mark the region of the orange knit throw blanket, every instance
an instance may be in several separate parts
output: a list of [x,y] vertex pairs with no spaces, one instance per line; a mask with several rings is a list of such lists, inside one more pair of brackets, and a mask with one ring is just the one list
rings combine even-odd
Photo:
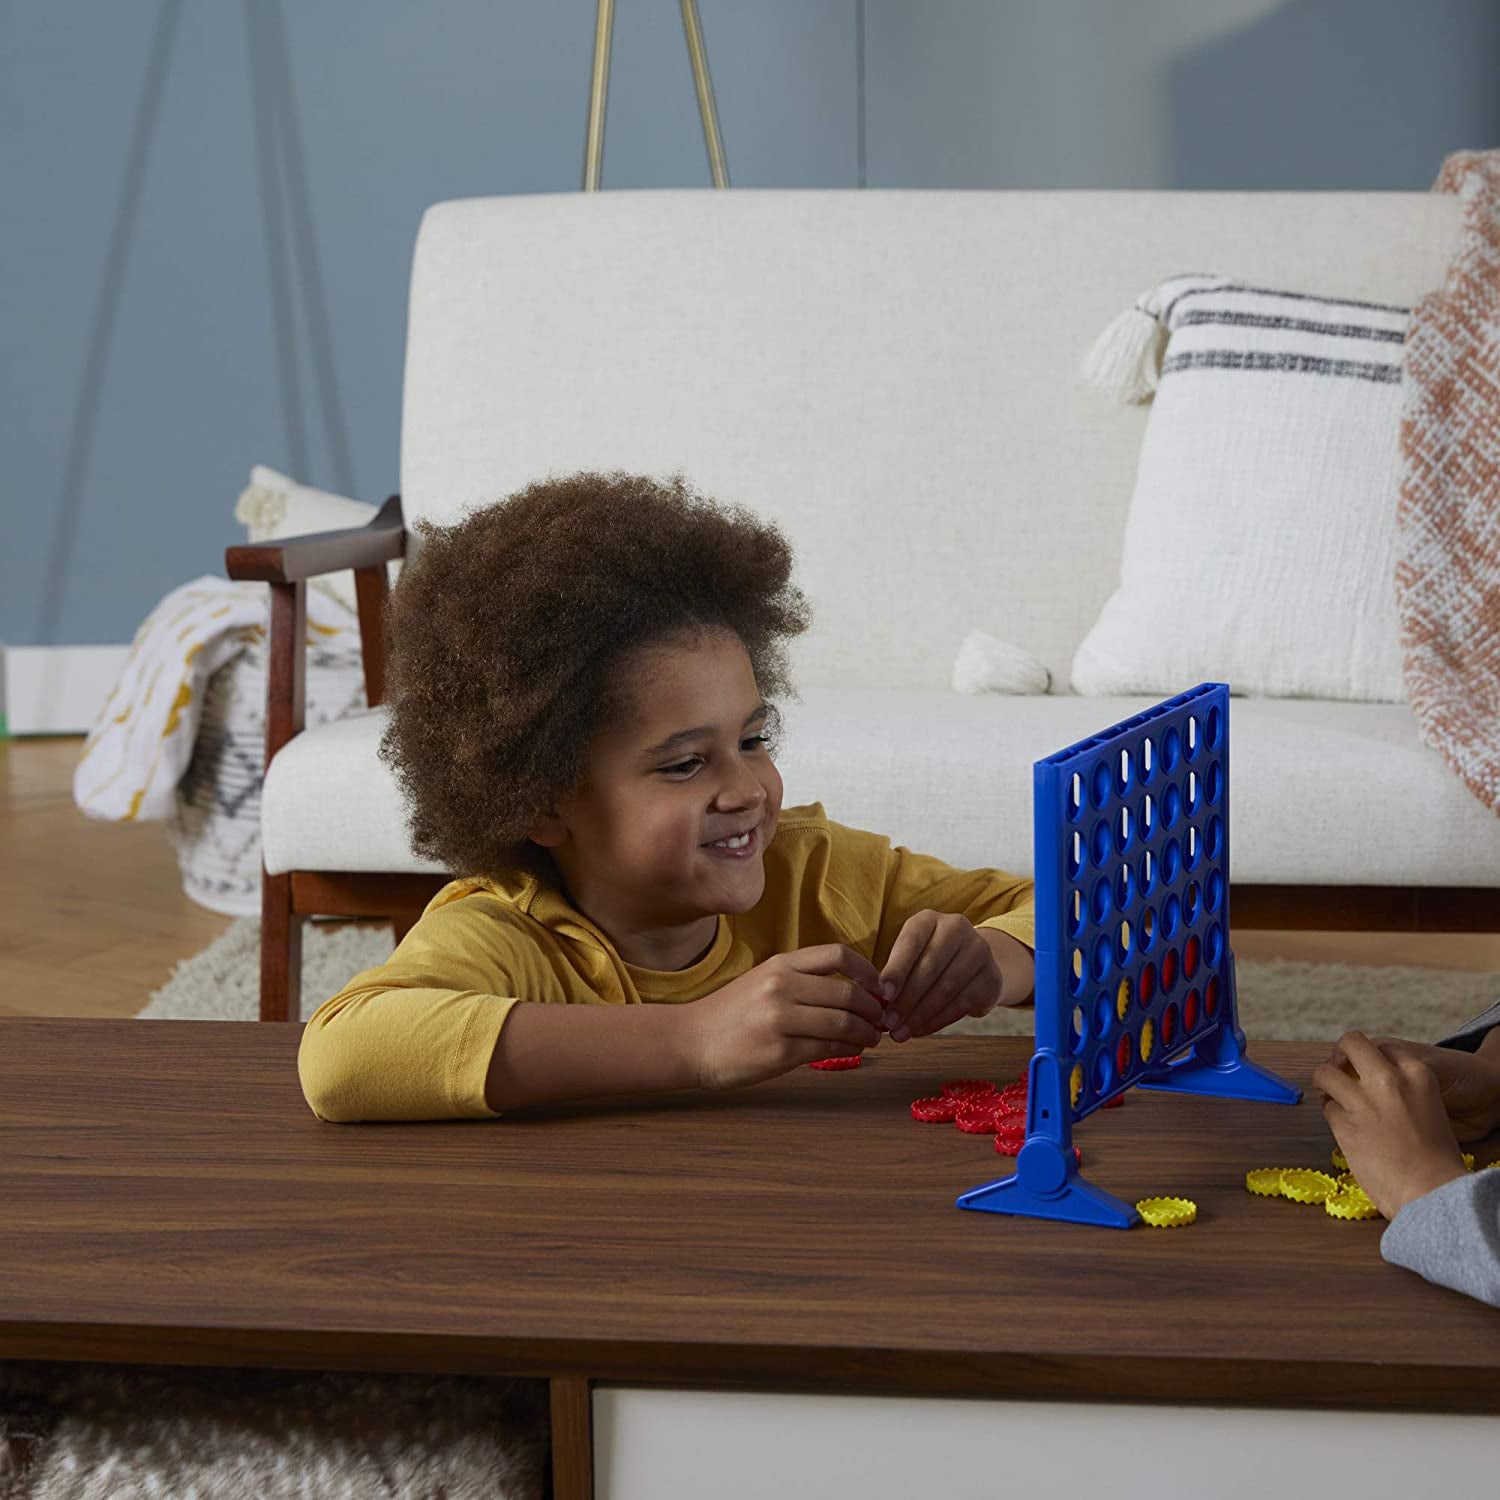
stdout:
[[1422,299],[1414,309],[1407,340],[1401,428],[1402,469],[1397,518],[1396,590],[1404,653],[1404,682],[1423,740],[1437,750],[1485,806],[1500,815],[1500,150],[1455,153],[1445,160],[1433,191],[1458,191],[1464,212],[1461,237],[1443,288]]

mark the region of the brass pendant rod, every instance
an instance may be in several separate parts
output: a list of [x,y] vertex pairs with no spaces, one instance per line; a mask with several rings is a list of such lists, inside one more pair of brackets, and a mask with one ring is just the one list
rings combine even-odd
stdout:
[[726,188],[730,185],[724,152],[719,130],[716,108],[696,0],[681,0],[684,30],[692,68],[714,188]]
[[605,116],[613,22],[614,0],[598,0],[596,19],[596,32],[582,186],[584,191],[598,191],[601,176],[604,140]]

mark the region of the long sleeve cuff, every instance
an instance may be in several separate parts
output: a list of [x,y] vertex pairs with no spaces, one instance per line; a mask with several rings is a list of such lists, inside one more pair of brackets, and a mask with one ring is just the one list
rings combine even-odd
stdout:
[[1500,999],[1478,1016],[1467,1022],[1456,1031],[1440,1041],[1435,1045],[1470,1052],[1476,1051],[1490,1031],[1500,1024]]
[[974,924],[978,929],[993,929],[998,930],[1018,940],[1034,952],[1036,944],[1034,908],[1029,905],[1024,908],[987,918]]
[[1427,1279],[1500,1308],[1500,1169],[1488,1169],[1451,1181],[1404,1205],[1383,1233],[1379,1248],[1387,1262],[1412,1270]]

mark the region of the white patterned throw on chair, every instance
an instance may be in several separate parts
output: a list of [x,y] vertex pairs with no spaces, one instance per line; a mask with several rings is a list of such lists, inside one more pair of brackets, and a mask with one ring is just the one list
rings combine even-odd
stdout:
[[1144,436],[1125,534],[1120,583],[1074,656],[1072,687],[1089,695],[1173,692],[1196,680],[1226,680],[1238,694],[1403,702],[1402,654],[1394,587],[1401,374],[1408,308],[1247,285],[1220,275],[1175,276],[1146,293],[1105,331],[1086,359],[1085,375],[1122,401],[1155,400]]
[[[230,915],[258,915],[260,878],[259,803],[264,744],[265,644],[268,614],[267,585],[203,576],[170,591],[139,626],[122,672],[87,738],[73,778],[74,803],[91,818],[115,821],[166,820],[190,898]],[[365,706],[357,618],[336,602],[308,591],[306,723],[314,725]]]
[[[122,672],[86,741],[73,781],[75,804],[91,818],[119,821],[162,820],[176,854],[185,893],[198,904],[227,915],[258,916],[261,908],[260,806],[264,759],[269,594],[267,584],[204,575],[167,593],[138,629]],[[364,708],[366,700],[352,572],[312,579],[307,591],[305,722],[310,729]],[[370,505],[303,486],[266,466],[256,466],[234,509],[252,542],[365,526],[377,511]]]

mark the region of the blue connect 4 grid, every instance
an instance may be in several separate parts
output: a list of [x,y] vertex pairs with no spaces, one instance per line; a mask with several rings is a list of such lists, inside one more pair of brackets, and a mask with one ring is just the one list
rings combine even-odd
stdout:
[[1229,910],[1230,824],[1229,688],[1222,683],[1204,683],[1033,764],[1036,931],[1035,1050],[1029,1066],[1027,1137],[1012,1176],[975,1188],[956,1200],[961,1208],[1128,1228],[1140,1219],[1134,1208],[1082,1179],[1072,1152],[1071,1126],[1132,1087],[1295,1104],[1302,1092],[1248,1060],[1238,1022]]

